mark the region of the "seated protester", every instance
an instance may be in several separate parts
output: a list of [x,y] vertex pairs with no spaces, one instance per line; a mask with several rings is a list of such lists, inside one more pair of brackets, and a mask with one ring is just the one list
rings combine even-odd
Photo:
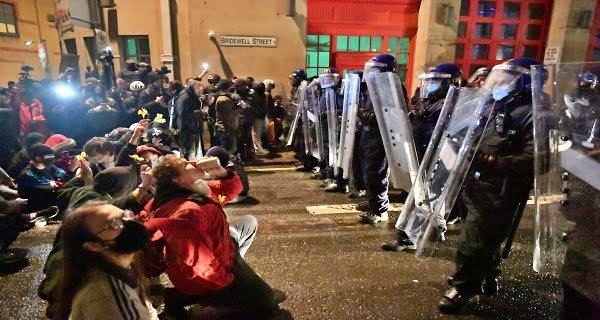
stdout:
[[129,166],[137,162],[131,157],[137,154],[137,149],[139,142],[140,138],[144,137],[144,135],[148,130],[148,126],[150,121],[148,119],[144,119],[139,121],[139,123],[132,125],[130,129],[133,133],[130,137],[128,143],[122,148],[117,157],[116,166]]
[[119,112],[114,108],[106,103],[101,103],[87,111],[88,131],[88,135],[97,136],[102,135],[109,130],[111,130],[120,118]]
[[155,148],[160,151],[163,155],[170,154],[175,154],[180,156],[179,147],[175,144],[174,140],[175,140],[168,130],[164,130],[161,128],[156,128],[156,127],[149,130],[146,139],[147,141],[151,141],[149,145]]
[[37,144],[29,147],[29,153],[31,160],[30,164],[22,171],[17,180],[19,197],[32,200],[28,202],[28,210],[33,211],[50,207],[58,204],[57,199],[57,192],[62,186],[65,183],[73,177],[80,163],[79,160],[72,161],[67,170],[60,169],[54,165],[55,157],[52,149],[45,145],[41,144]]
[[85,152],[91,168],[94,175],[108,168],[115,166],[115,148],[113,144],[106,138],[102,137],[94,137],[86,142],[83,147],[83,151]]
[[136,150],[137,155],[142,158],[144,159],[144,163],[148,165],[153,167],[153,164],[157,163],[159,159],[163,154],[158,150],[155,147],[147,145],[142,145],[144,146],[138,146]]
[[275,131],[275,143],[279,142],[279,138],[280,139],[284,132],[284,128],[283,123],[287,116],[282,104],[282,98],[279,94],[273,97],[273,102],[272,106],[268,110],[268,115],[269,121],[273,123]]
[[140,280],[132,270],[133,255],[150,241],[144,225],[132,219],[132,213],[102,202],[98,203],[92,202],[81,207],[68,214],[62,227],[62,238],[64,246],[64,264],[62,269],[64,280],[58,318],[75,320],[82,319],[151,319],[150,312],[146,304]]
[[4,200],[0,200],[0,266],[9,263],[14,263],[20,260],[24,260],[25,256],[17,256],[9,250],[10,245],[16,240],[19,234],[37,220],[43,217],[49,220],[58,214],[59,208],[54,206],[37,212],[27,213],[25,210],[26,200],[22,199],[8,201]]
[[14,177],[18,176],[25,167],[29,164],[30,158],[28,152],[28,148],[35,144],[44,143],[47,137],[41,133],[33,132],[26,135],[25,140],[25,144],[23,148],[19,152],[15,154],[11,161],[12,165],[10,166],[8,171],[9,175]]
[[[119,208],[139,213],[152,196],[151,190],[154,185],[154,179],[148,166],[141,166],[141,179],[137,173],[138,169],[134,167],[115,167],[104,170],[91,179],[91,170],[87,162],[83,160],[80,172],[77,177],[68,182],[59,192],[59,199],[68,201],[70,209],[75,209],[93,201],[104,201]],[[38,295],[49,303],[45,313],[49,318],[54,319],[57,313],[58,304],[60,300],[59,283],[61,279],[61,267],[63,260],[62,227],[57,233],[52,249],[47,259],[43,270],[45,277],[38,290]]]
[[[152,245],[155,255],[148,255],[143,259],[146,275],[157,276],[165,270],[175,288],[165,293],[165,315],[180,318],[186,317],[185,306],[200,303],[207,305],[226,306],[240,308],[248,316],[252,313],[265,315],[277,308],[272,289],[245,263],[243,257],[256,234],[257,222],[253,216],[239,216],[228,220],[221,206],[241,192],[242,186],[238,176],[219,165],[204,169],[199,169],[184,159],[168,155],[152,170],[157,182],[156,195],[140,214],[140,220],[146,220],[145,225],[152,236]],[[205,171],[211,174],[217,180],[204,182]],[[164,264],[156,263],[164,260]]]

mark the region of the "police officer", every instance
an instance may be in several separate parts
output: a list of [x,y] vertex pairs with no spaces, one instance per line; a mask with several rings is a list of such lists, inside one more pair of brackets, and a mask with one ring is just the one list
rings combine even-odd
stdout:
[[[462,73],[460,69],[457,65],[449,63],[444,63],[430,68],[424,73],[419,76],[422,82],[420,89],[420,97],[413,109],[409,114],[412,127],[412,133],[418,158],[422,161],[426,150],[429,143],[444,103],[445,98],[450,87],[453,86],[460,87],[462,80]],[[382,249],[389,251],[399,251],[407,249],[412,250],[416,249],[416,245],[412,243],[404,230],[398,230],[396,241],[382,244]],[[440,231],[442,235],[445,230],[445,222],[441,220]]]
[[[305,172],[309,172],[317,166],[317,159],[305,153],[304,136],[305,132],[302,132],[302,119],[300,118],[297,124],[297,127],[294,136],[292,147],[295,153],[295,157],[301,162],[301,166],[296,168],[297,171]],[[302,69],[298,69],[293,71],[292,71],[289,77],[289,82],[291,86],[290,100],[298,102],[299,96],[299,87],[302,82],[307,80],[306,72]],[[293,128],[289,129],[293,131]]]
[[494,66],[483,87],[491,89],[494,103],[490,105],[490,122],[482,134],[480,144],[463,185],[462,199],[469,212],[461,235],[456,254],[456,270],[449,282],[452,287],[444,295],[438,306],[443,313],[454,314],[459,312],[474,296],[482,293],[493,294],[497,291],[497,278],[499,271],[501,245],[508,236],[521,201],[526,201],[533,185],[534,169],[533,117],[530,66],[541,64],[535,60],[527,58],[517,58]]
[[[365,211],[359,218],[359,223],[370,224],[388,221],[388,208],[389,204],[388,191],[388,166],[384,146],[371,100],[365,86],[361,88],[361,100],[358,107],[357,117],[358,121],[356,137],[356,146],[354,150],[354,156],[360,166],[363,175],[363,179],[368,201],[367,206],[358,210]],[[374,57],[365,63],[364,77],[367,77],[370,72],[396,72],[397,68],[397,61],[392,55],[386,54],[381,54]]]

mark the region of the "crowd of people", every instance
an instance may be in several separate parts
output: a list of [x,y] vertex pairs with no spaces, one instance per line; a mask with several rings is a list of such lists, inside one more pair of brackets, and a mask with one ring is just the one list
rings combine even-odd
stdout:
[[[55,81],[33,81],[25,68],[18,83],[11,83],[1,93],[2,153],[0,175],[0,264],[22,261],[25,257],[9,248],[21,231],[51,220],[63,220],[44,268],[45,277],[38,294],[48,302],[47,316],[52,319],[86,319],[101,315],[113,319],[154,319],[158,316],[144,289],[144,279],[166,274],[174,287],[164,290],[164,318],[186,319],[186,306],[196,304],[229,308],[230,316],[261,319],[276,311],[285,294],[269,286],[243,259],[256,235],[258,222],[253,216],[228,217],[222,206],[246,199],[249,187],[243,164],[258,155],[276,151],[286,141],[302,164],[297,170],[312,173],[326,192],[339,192],[366,200],[358,205],[360,224],[375,224],[388,221],[390,172],[389,155],[381,128],[385,124],[377,113],[376,89],[366,76],[378,73],[396,74],[398,63],[392,55],[380,54],[367,61],[364,70],[350,71],[344,82],[336,68],[328,68],[311,80],[301,68],[290,74],[291,98],[276,94],[273,80],[225,79],[205,69],[200,76],[181,81],[169,81],[166,67],[152,72],[150,65],[128,61],[111,89],[106,89],[92,69],[86,72],[85,85],[80,86],[73,71],[68,69]],[[466,81],[459,67],[450,63],[438,64],[421,75],[421,86],[410,100],[403,85],[400,104],[407,108],[414,148],[412,158],[424,161],[450,88],[484,88],[489,90],[493,107],[473,161],[450,217],[438,217],[432,241],[444,241],[447,221],[465,220],[457,250],[456,270],[438,307],[444,313],[458,313],[475,295],[496,293],[500,271],[500,245],[508,238],[524,195],[528,196],[533,186],[533,161],[532,78],[528,70],[539,63],[531,58],[512,59],[490,69],[482,68]],[[415,250],[428,222],[414,218],[410,229],[398,220],[396,240],[382,245],[384,251]],[[346,135],[353,138],[350,166],[341,165],[342,123],[351,107],[349,92],[355,92],[355,123]],[[578,289],[565,288],[565,301],[584,303],[598,311],[593,299],[576,296]]]

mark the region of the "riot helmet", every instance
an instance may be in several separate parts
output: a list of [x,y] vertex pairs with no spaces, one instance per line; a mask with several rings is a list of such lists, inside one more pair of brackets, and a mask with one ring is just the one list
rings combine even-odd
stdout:
[[491,89],[494,100],[499,101],[504,99],[507,97],[514,97],[521,94],[531,96],[531,79],[530,68],[534,65],[540,65],[541,63],[535,59],[525,58],[518,58],[506,61],[493,67],[483,86],[485,88]]
[[323,89],[335,87],[338,85],[339,81],[339,73],[337,69],[335,68],[328,68],[323,71],[323,72],[319,77],[319,83],[321,88]]
[[478,69],[468,78],[467,82],[467,86],[469,87],[480,88],[483,84],[487,78],[490,72],[490,69],[486,67],[482,67]]
[[391,72],[395,73],[398,65],[395,57],[389,54],[380,54],[375,56],[365,63],[364,74],[365,76],[372,72]]
[[307,78],[306,72],[302,69],[298,69],[290,73],[289,80],[290,84],[294,87],[298,87],[303,80],[304,82]]
[[444,99],[451,85],[459,87],[461,85],[462,77],[462,73],[460,69],[457,65],[450,63],[446,63],[444,64],[439,64],[430,68],[424,73],[419,76],[421,80],[420,94],[420,98]]
[[578,80],[578,86],[581,88],[599,89],[598,86],[598,82],[600,74],[600,68],[594,68],[594,69],[587,71],[586,71],[579,75]]

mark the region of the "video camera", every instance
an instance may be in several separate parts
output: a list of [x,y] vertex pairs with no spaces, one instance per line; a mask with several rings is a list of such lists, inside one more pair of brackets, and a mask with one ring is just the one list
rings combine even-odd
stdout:
[[169,67],[165,66],[160,67],[162,68],[156,70],[155,73],[159,76],[165,75],[170,73],[173,71],[167,68]]

